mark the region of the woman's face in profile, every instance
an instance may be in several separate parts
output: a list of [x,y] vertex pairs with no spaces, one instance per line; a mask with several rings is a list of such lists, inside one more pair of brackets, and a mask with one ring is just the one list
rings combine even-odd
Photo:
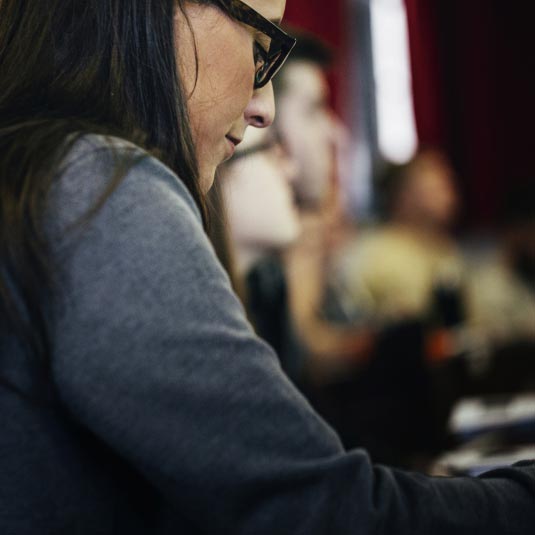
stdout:
[[[257,30],[233,19],[216,6],[186,2],[184,9],[192,29],[179,9],[175,18],[175,37],[178,63],[188,101],[188,109],[200,172],[201,189],[205,192],[211,187],[217,166],[234,154],[235,146],[242,140],[247,126],[268,126],[274,119],[273,92],[271,82],[261,89],[253,91],[255,70],[254,51],[254,41]],[[283,16],[286,0],[245,0],[247,4],[268,19],[278,22]]]

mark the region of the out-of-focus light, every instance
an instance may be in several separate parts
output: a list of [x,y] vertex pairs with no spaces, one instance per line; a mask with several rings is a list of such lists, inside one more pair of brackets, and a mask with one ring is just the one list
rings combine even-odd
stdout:
[[372,40],[376,96],[379,149],[384,158],[390,161],[401,163],[408,161],[416,151],[417,141],[412,96],[409,51],[407,23],[406,13],[403,0],[371,0],[371,18]]

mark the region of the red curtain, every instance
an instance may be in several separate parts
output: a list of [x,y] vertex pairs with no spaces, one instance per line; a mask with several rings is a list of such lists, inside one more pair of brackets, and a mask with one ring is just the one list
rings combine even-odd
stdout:
[[535,120],[533,100],[535,95],[532,26],[527,2],[505,2],[498,0],[436,0],[406,0],[411,51],[415,113],[420,142],[438,144],[448,153],[458,172],[461,190],[464,194],[466,222],[472,226],[490,227],[498,220],[509,191],[516,189],[535,179],[535,162],[532,131]]
[[346,8],[347,0],[289,0],[286,5],[285,22],[295,27],[306,30],[318,36],[334,49],[336,53],[336,62],[329,76],[329,80],[332,93],[332,103],[336,110],[342,115],[347,101],[347,88],[343,82],[343,74],[348,61],[347,48],[347,34],[348,26],[346,22],[347,13]]
[[445,120],[442,113],[444,98],[442,91],[443,84],[441,78],[442,74],[439,67],[439,57],[438,44],[436,40],[436,30],[438,23],[437,3],[418,0],[406,0],[407,17],[409,22],[409,34],[410,58],[413,69],[412,76],[415,107],[415,118],[420,142],[440,146],[444,145]]

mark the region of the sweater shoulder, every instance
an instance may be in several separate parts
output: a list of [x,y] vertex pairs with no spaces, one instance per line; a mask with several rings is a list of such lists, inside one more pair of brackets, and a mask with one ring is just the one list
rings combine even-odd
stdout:
[[48,204],[53,213],[51,218],[57,226],[65,227],[73,225],[99,208],[101,204],[109,202],[115,205],[131,205],[135,203],[143,203],[147,196],[155,192],[173,197],[176,202],[181,205],[187,215],[201,223],[201,215],[193,198],[184,184],[176,174],[162,162],[142,148],[126,140],[116,137],[93,134],[87,134],[74,142],[60,164],[56,179],[51,190]]

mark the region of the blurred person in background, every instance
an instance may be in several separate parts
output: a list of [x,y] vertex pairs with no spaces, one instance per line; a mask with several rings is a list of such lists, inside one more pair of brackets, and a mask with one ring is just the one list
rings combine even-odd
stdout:
[[330,92],[326,74],[333,60],[332,51],[319,39],[308,33],[292,30],[298,37],[298,41],[290,57],[281,70],[274,85],[277,113],[274,125],[289,153],[297,164],[297,174],[293,186],[300,211],[317,211],[324,206],[330,189],[335,169],[335,149],[347,134],[329,104]]
[[285,250],[284,259],[287,274],[291,307],[299,335],[309,350],[311,358],[308,364],[312,375],[319,379],[323,374],[340,373],[345,367],[368,359],[374,339],[371,333],[341,326],[327,320],[324,313],[327,269],[333,255],[348,227],[341,207],[339,186],[336,175],[337,156],[347,143],[349,134],[329,104],[330,94],[326,73],[333,62],[333,52],[318,38],[306,32],[293,30],[298,36],[298,41],[289,59],[281,70],[274,86],[278,112],[274,125],[281,140],[296,164],[297,172],[292,185],[299,213],[301,231],[299,239]]
[[516,187],[504,199],[502,222],[497,245],[472,260],[469,264],[467,283],[467,326],[490,347],[495,347],[521,340],[535,342],[535,188],[532,181],[526,181],[524,186]]
[[337,426],[346,446],[364,445],[378,462],[420,468],[430,460],[441,447],[444,439],[443,403],[435,401],[429,359],[452,357],[451,331],[462,321],[463,311],[461,289],[462,263],[461,256],[449,232],[457,213],[459,201],[453,181],[453,173],[445,157],[436,149],[422,149],[405,165],[388,165],[379,185],[379,206],[386,220],[375,228],[359,233],[352,242],[338,252],[330,276],[338,288],[346,289],[351,309],[350,316],[357,325],[372,326],[377,331],[371,363],[359,374],[338,385],[329,392],[328,410],[343,420],[343,425]]
[[222,167],[220,185],[222,202],[227,219],[215,223],[215,227],[221,227],[228,223],[228,247],[219,239],[214,240],[217,252],[225,267],[233,266],[235,284],[239,289],[250,319],[258,335],[269,343],[275,350],[287,375],[297,384],[301,384],[303,369],[303,349],[297,339],[291,315],[288,307],[287,282],[280,254],[297,239],[301,228],[291,186],[296,174],[296,166],[281,144],[271,127],[261,130],[248,130],[233,158]]
[[[389,166],[380,185],[380,200],[385,217],[384,223],[362,234],[340,254],[336,262],[335,276],[343,281],[350,295],[361,321],[380,326],[412,319],[422,319],[433,313],[434,301],[441,288],[459,290],[463,269],[462,257],[456,244],[449,234],[458,212],[459,199],[454,183],[453,171],[444,155],[437,150],[428,148],[419,151],[408,164]],[[450,321],[457,322],[461,318],[456,318]]]
[[[342,329],[336,331],[319,319],[315,322],[316,328],[322,329],[321,337],[322,345],[318,346],[318,337],[308,336],[302,337],[296,328],[296,319],[290,307],[290,292],[286,273],[285,256],[301,239],[302,226],[292,187],[296,180],[298,168],[297,163],[286,151],[286,147],[282,145],[277,130],[270,128],[248,131],[233,158],[221,168],[220,191],[228,225],[228,237],[221,233],[220,227],[225,225],[225,219],[214,221],[214,234],[218,234],[213,241],[219,256],[234,280],[234,286],[238,288],[256,332],[274,348],[286,373],[299,386],[304,389],[309,374],[310,356],[318,354],[324,355],[334,351],[352,358],[369,340]],[[307,280],[311,276],[310,269],[300,275]],[[311,309],[310,315],[315,316],[318,310]]]
[[222,186],[232,237],[236,246],[236,266],[239,274],[245,275],[268,254],[284,249],[297,239],[300,231],[300,225],[291,187],[296,171],[294,162],[288,155],[276,137],[272,128],[248,131],[233,157],[222,169]]

